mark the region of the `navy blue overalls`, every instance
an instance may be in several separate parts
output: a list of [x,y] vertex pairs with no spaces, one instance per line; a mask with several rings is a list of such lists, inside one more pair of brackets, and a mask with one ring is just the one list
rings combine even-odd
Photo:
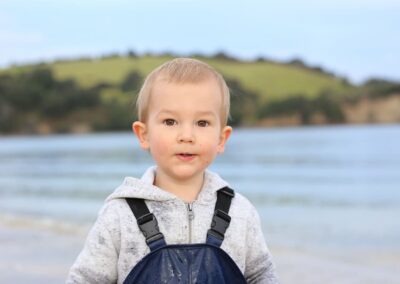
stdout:
[[131,270],[123,284],[142,283],[149,283],[153,284],[162,283],[167,283],[172,284],[181,283],[236,284],[242,284],[247,283],[243,275],[237,265],[227,253],[220,248],[223,241],[225,232],[230,223],[229,211],[231,200],[234,196],[234,191],[227,186],[217,191],[217,200],[211,226],[207,233],[207,239],[205,244],[191,244],[167,245],[163,235],[159,230],[157,221],[154,215],[150,213],[143,199],[131,198],[126,199],[131,209],[137,220],[138,226],[146,238],[146,242],[151,251]]

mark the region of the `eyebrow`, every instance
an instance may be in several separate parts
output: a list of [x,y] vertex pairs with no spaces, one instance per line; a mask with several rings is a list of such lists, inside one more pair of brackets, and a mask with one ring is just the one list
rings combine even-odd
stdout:
[[174,111],[166,110],[163,109],[159,111],[156,115],[157,117],[163,115],[174,115],[175,113]]
[[201,115],[209,115],[213,116],[216,114],[214,112],[210,111],[199,111],[197,112],[196,113],[196,114]]
[[[215,116],[215,113],[211,111],[196,111],[196,115],[206,115]],[[164,114],[176,114],[176,112],[171,110],[163,109],[157,113],[157,116]]]

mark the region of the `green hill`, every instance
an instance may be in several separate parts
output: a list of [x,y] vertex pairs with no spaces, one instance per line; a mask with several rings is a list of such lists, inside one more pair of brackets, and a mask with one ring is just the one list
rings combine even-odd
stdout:
[[[221,72],[226,78],[238,80],[245,89],[256,93],[260,96],[262,101],[280,99],[300,94],[309,98],[314,98],[322,91],[328,89],[335,93],[339,93],[344,92],[351,87],[343,83],[342,79],[309,69],[291,65],[271,62],[245,62],[230,60],[213,59],[201,58]],[[57,62],[48,65],[53,71],[57,79],[63,80],[73,78],[83,87],[91,87],[97,84],[102,83],[120,84],[127,74],[132,71],[136,71],[144,77],[155,67],[172,58],[173,57],[162,56],[158,57],[152,56],[146,56],[142,57],[118,57],[90,60],[84,60]],[[17,68],[23,70],[30,67],[25,66]]]
[[[111,56],[94,59],[66,60],[34,65],[16,66],[0,70],[0,133],[40,133],[82,131],[126,130],[135,116],[133,106],[134,99],[144,77],[153,69],[173,57],[172,56]],[[231,125],[259,125],[266,119],[294,114],[300,116],[301,123],[308,124],[314,114],[322,114],[328,123],[337,123],[345,121],[339,105],[339,99],[345,98],[360,89],[347,83],[345,79],[336,77],[318,68],[307,67],[299,60],[287,64],[263,60],[253,61],[240,61],[220,54],[210,58],[202,57],[198,58],[213,66],[223,74],[232,92],[231,112],[232,116]]]

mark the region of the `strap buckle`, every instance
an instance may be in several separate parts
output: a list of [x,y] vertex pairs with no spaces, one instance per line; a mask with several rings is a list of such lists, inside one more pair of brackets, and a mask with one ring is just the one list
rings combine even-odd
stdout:
[[149,213],[142,216],[138,219],[137,220],[138,225],[140,229],[144,235],[146,239],[146,243],[149,244],[153,242],[162,238],[163,238],[163,235],[159,230],[157,219],[155,217],[152,213]]
[[235,194],[234,190],[233,190],[228,187],[223,187],[225,188],[222,188],[218,191],[221,192],[227,195],[231,198],[232,198],[236,195]]
[[231,219],[231,217],[227,214],[221,210],[217,209],[214,214],[212,221],[211,227],[208,231],[208,233],[221,240],[225,239],[224,238],[224,235],[230,223]]

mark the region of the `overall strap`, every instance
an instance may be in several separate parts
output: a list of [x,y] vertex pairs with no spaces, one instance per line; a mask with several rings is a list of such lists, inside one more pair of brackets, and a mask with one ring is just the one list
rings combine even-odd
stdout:
[[152,251],[158,248],[166,245],[165,240],[163,234],[159,230],[158,223],[155,217],[149,210],[145,203],[144,199],[134,198],[126,198],[126,200],[133,213],[136,218],[138,226],[146,239],[146,242],[150,249]]
[[206,243],[214,245],[220,247],[224,239],[224,235],[226,231],[229,226],[231,219],[232,218],[228,215],[231,203],[231,201],[234,196],[234,191],[228,187],[224,187],[217,191],[217,199],[213,216],[211,226],[207,233],[207,239]]

